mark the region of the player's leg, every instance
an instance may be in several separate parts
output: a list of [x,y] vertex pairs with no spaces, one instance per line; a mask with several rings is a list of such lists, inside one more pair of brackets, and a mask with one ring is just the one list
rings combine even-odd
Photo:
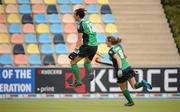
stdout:
[[84,58],[82,57],[77,56],[75,59],[70,61],[71,67],[72,70],[74,74],[76,79],[75,86],[81,86],[81,82],[79,69],[77,65],[78,62],[82,59]]
[[132,88],[137,89],[143,86],[142,82],[136,82],[135,77],[132,77],[128,79],[129,82]]
[[87,73],[90,81],[92,81],[94,79],[93,68],[92,70],[91,60],[89,58],[85,58],[84,64],[85,70],[86,68],[86,73]]
[[126,106],[133,106],[134,104],[133,100],[132,99],[129,91],[127,90],[126,85],[128,83],[124,82],[122,83],[118,83],[118,85],[122,91],[123,95],[124,95],[128,102],[128,103],[124,105]]

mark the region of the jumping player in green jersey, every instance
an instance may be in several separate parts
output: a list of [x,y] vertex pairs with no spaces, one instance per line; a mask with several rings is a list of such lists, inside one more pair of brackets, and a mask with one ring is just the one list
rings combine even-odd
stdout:
[[82,8],[81,8],[74,10],[74,17],[75,19],[78,23],[78,39],[76,43],[76,47],[74,51],[75,52],[70,53],[69,57],[71,60],[70,65],[71,63],[72,70],[75,75],[76,80],[75,83],[75,87],[83,85],[81,83],[81,82],[79,69],[77,65],[77,64],[81,59],[85,58],[85,60],[84,65],[86,70],[89,75],[90,80],[92,81],[94,77],[92,69],[91,62],[96,53],[97,49],[97,47],[96,32],[94,30],[93,26],[91,22],[85,19],[84,18],[86,14],[86,10]]
[[[133,106],[134,104],[134,103],[130,95],[130,92],[126,89],[127,82],[129,82],[132,88],[137,89],[141,87],[146,87],[144,88],[152,89],[152,86],[144,80],[143,80],[140,82],[136,82],[135,77],[136,74],[129,64],[126,59],[126,56],[123,49],[121,43],[120,45],[121,40],[120,38],[112,36],[107,36],[107,43],[106,43],[109,48],[110,46],[110,49],[108,53],[110,57],[111,62],[112,61],[115,73],[115,78],[116,76],[118,85],[122,91],[123,94],[128,101],[128,103],[124,105],[127,106]],[[121,71],[120,69],[121,67]]]

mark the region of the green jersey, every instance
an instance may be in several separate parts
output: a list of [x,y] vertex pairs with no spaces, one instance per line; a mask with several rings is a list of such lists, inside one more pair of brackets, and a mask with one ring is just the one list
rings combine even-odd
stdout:
[[97,46],[96,32],[94,30],[92,23],[90,21],[83,19],[82,19],[78,26],[78,33],[83,33],[83,44],[86,45],[93,46]]
[[121,60],[121,64],[122,70],[123,70],[129,67],[130,66],[124,56],[123,50],[121,45],[119,44],[112,46],[108,53],[110,57],[110,60],[112,60],[114,68],[117,70],[120,68],[118,68],[118,64],[116,60],[116,59],[113,58],[114,55],[117,54]]

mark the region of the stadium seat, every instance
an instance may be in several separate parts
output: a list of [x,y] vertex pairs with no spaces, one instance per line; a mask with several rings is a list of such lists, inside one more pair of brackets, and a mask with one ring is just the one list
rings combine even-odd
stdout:
[[72,34],[68,34],[67,37],[67,43],[71,44],[72,43],[76,43],[78,38],[78,35],[73,33]]
[[77,9],[81,8],[85,8],[85,5],[79,4],[75,5],[73,5],[73,12]]
[[[36,29],[38,34],[43,33],[49,33],[49,26],[46,24],[38,24],[36,27]],[[58,30],[57,28],[56,30]]]
[[88,13],[91,14],[95,13],[99,13],[99,11],[96,5],[88,5],[87,8],[86,8]]
[[70,0],[57,0],[57,3],[60,4],[70,4]]
[[15,14],[9,14],[7,18],[7,22],[10,23],[20,23],[20,20],[19,15]]
[[48,5],[49,4],[56,4],[56,0],[44,0],[44,3]]
[[43,4],[35,4],[33,5],[32,6],[32,13],[37,14],[45,14],[46,12]]
[[75,23],[75,21],[72,15],[68,14],[66,14],[62,16],[62,21],[65,23]]
[[19,6],[19,13],[22,14],[31,14],[31,10],[30,5],[24,4],[20,5]]
[[22,24],[27,24],[25,23],[33,24],[33,20],[31,15],[29,14],[24,14],[22,17]]
[[42,44],[41,47],[41,53],[44,54],[53,54],[53,49],[51,44]]
[[16,0],[4,0],[4,3],[7,4],[16,4]]
[[56,63],[55,64],[55,60],[53,56],[54,55],[45,55],[43,59],[43,65],[47,66],[48,65],[55,65]]
[[105,31],[103,26],[101,25],[103,24],[94,24],[94,29],[96,33],[104,33]]
[[34,24],[24,24],[23,27],[23,32],[26,33],[35,33]]
[[64,38],[62,34],[55,34],[54,39],[53,40],[54,44],[65,44]]
[[21,32],[21,28],[20,24],[10,24],[9,27],[9,33],[23,33]]
[[63,30],[61,24],[51,24],[50,26],[50,30],[52,34],[62,34],[63,32]]
[[8,33],[8,32],[6,24],[0,24],[0,33]]
[[14,55],[21,54],[25,54],[25,52],[24,48],[22,44],[15,44],[13,48],[13,53]]
[[47,23],[47,20],[45,15],[43,14],[36,14],[34,17],[34,22],[38,24],[43,23]]
[[11,52],[10,45],[8,44],[0,44],[0,54],[10,54]]
[[2,5],[0,5],[0,14],[3,14],[4,12],[4,6]]
[[17,0],[18,4],[29,4],[31,2],[28,0]]
[[0,14],[0,24],[3,23],[5,23],[6,22],[5,17],[3,14]]
[[0,34],[0,44],[7,43],[9,43],[9,36],[6,34]]
[[18,9],[16,5],[12,4],[8,4],[10,5],[7,5],[5,11],[6,9],[6,13],[18,13]]
[[100,61],[112,64],[112,62],[109,58],[109,54],[105,54],[101,56],[104,58],[100,58]]
[[83,1],[87,4],[96,4],[97,2],[97,0],[85,0]]
[[64,28],[64,32],[67,33],[77,33],[77,29],[75,25],[76,24],[72,24],[68,23],[70,24],[65,24]]
[[40,44],[51,44],[52,41],[48,34],[40,34],[38,39]]
[[97,42],[100,43],[106,43],[106,38],[105,34],[99,33],[101,34],[98,33],[96,37],[97,37]]
[[115,19],[112,14],[104,14],[102,17],[104,23],[107,24],[111,23],[115,23]]
[[112,14],[112,13],[111,9],[109,5],[105,4],[106,5],[102,5],[100,10],[101,12],[101,14]]
[[115,24],[107,24],[105,27],[106,34],[107,33],[118,33],[118,32],[117,28]]
[[57,60],[57,64],[62,66],[66,66],[70,64],[69,61],[70,63],[69,57],[68,59],[68,55],[64,54],[60,55],[58,55]]
[[28,58],[28,63],[32,66],[40,66],[41,64],[41,62],[40,55],[30,55]]
[[101,17],[97,14],[92,14],[90,15],[89,16],[89,20],[93,23],[102,23]]
[[109,50],[109,49],[106,44],[99,44],[98,47],[98,51],[97,52],[101,54],[107,54]]
[[43,4],[44,1],[42,0],[31,0],[31,3],[34,4]]
[[72,4],[75,4],[73,5],[78,4],[83,4],[83,1],[81,0],[70,0]]
[[61,20],[59,15],[55,14],[48,14],[48,18],[50,23],[61,23]]
[[14,44],[23,44],[24,43],[24,39],[22,34],[13,34],[11,37],[11,43]]
[[36,44],[37,42],[36,35],[34,34],[26,34],[25,37],[25,43],[28,44]]
[[27,53],[30,54],[39,54],[39,52],[40,54],[39,49],[37,44],[30,44],[28,45],[27,46]]
[[2,1],[0,0],[0,6],[2,3]]
[[27,56],[26,55],[18,54],[19,55],[15,55],[14,58],[14,64],[17,66],[27,65],[28,63]]
[[68,52],[68,51],[65,44],[56,44],[55,49],[56,54],[67,54]]
[[60,12],[64,14],[72,13],[72,9],[70,5],[61,5],[59,9]]
[[56,5],[48,5],[47,10],[47,14],[58,14],[57,10]]
[[5,66],[14,64],[13,63],[11,56],[8,54],[4,54],[0,56],[0,65]]
[[109,4],[109,1],[107,0],[97,0],[97,3],[102,5],[103,4]]

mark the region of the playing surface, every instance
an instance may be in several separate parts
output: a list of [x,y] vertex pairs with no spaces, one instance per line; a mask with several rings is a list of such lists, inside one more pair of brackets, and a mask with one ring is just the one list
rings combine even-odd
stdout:
[[126,107],[122,105],[125,103],[125,100],[64,100],[58,99],[60,100],[1,100],[0,103],[0,112],[179,112],[180,110],[180,100],[135,100],[136,105],[132,107]]

